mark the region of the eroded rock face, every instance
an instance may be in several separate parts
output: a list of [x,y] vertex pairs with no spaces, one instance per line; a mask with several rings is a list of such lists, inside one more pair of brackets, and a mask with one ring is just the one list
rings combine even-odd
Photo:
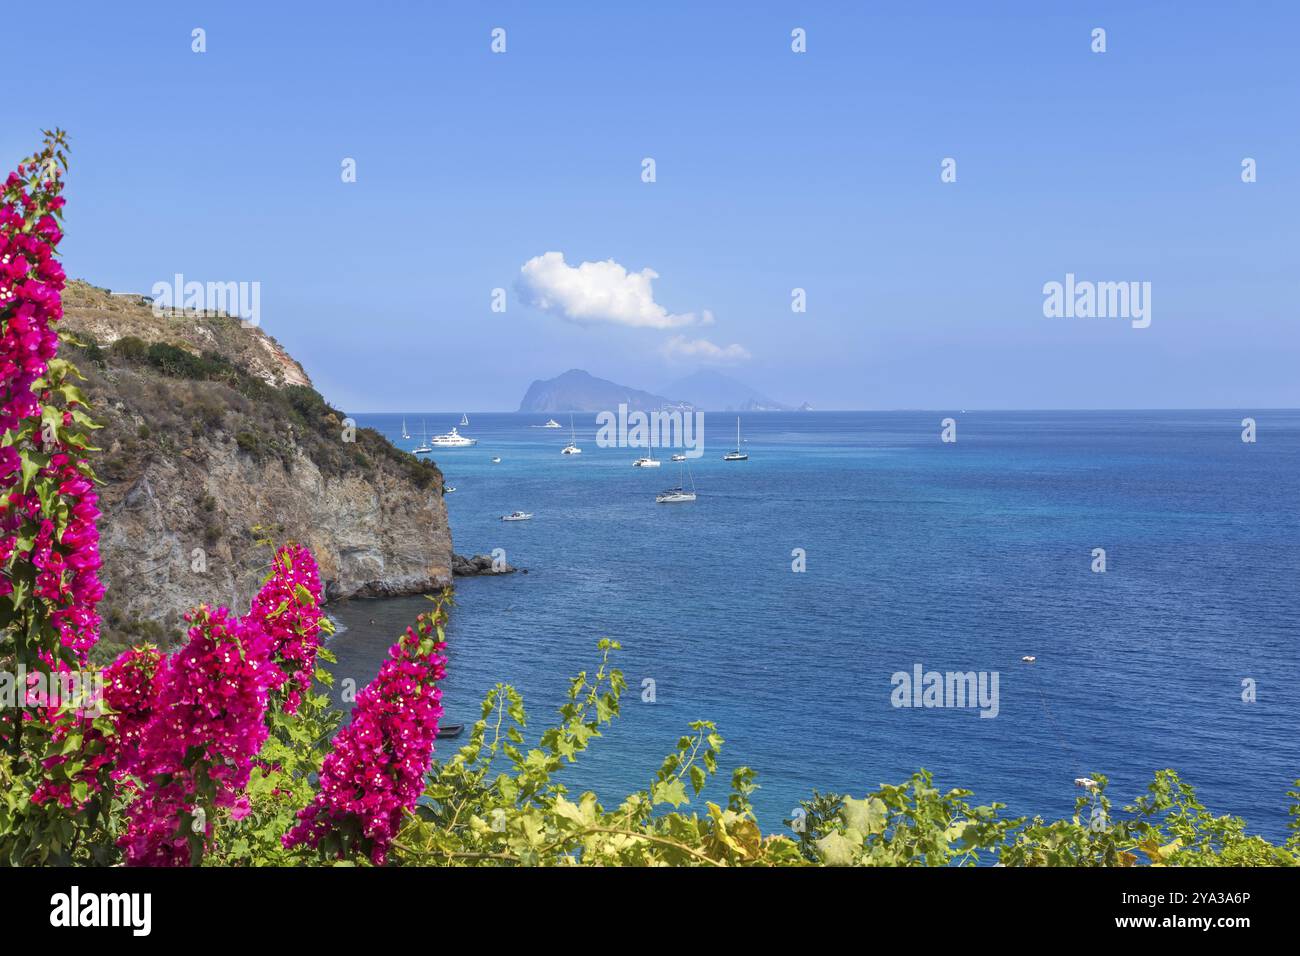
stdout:
[[434,592],[452,582],[451,539],[439,485],[422,491],[383,471],[368,479],[357,477],[326,478],[309,458],[299,454],[288,473],[280,461],[254,463],[232,441],[208,443],[206,459],[201,465],[182,456],[156,458],[132,482],[111,482],[101,491],[103,572],[109,595],[105,603],[126,619],[154,620],[168,632],[179,630],[182,612],[203,599],[245,609],[266,571],[270,548],[257,545],[262,533],[276,541],[296,540],[311,548],[319,564],[327,599]]
[[[90,457],[103,484],[100,491],[105,638],[119,646],[143,639],[168,642],[181,635],[183,612],[204,601],[243,611],[266,574],[272,544],[298,541],[313,550],[328,600],[436,592],[452,582],[452,545],[439,470],[396,449],[378,434],[361,428],[350,441],[340,412],[323,403],[296,362],[259,330],[220,319],[189,326],[171,317],[155,318],[146,305],[114,299],[76,283],[64,327],[89,341],[86,349],[68,347],[65,353],[83,368],[93,417],[106,426],[94,435],[101,450]],[[132,348],[113,347],[127,337],[181,347],[204,362],[182,368]]]

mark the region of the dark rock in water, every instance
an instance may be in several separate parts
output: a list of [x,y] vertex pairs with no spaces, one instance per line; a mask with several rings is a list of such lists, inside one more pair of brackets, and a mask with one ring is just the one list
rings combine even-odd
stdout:
[[452,572],[454,577],[505,574],[514,573],[517,569],[503,560],[495,566],[493,559],[490,555],[480,554],[468,558],[457,554],[452,554]]

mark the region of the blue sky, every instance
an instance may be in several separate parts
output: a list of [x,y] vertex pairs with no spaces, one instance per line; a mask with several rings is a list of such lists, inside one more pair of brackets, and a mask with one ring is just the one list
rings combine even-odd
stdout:
[[[327,399],[351,411],[514,408],[529,382],[576,366],[636,387],[658,389],[702,364],[664,351],[672,337],[733,348],[726,372],[781,400],[831,408],[1279,407],[1300,405],[1300,242],[1300,85],[1293,52],[1300,19],[1295,3],[563,3],[226,3],[63,3],[49,13],[57,45],[7,44],[9,71],[0,153],[10,166],[50,124],[69,129],[74,148],[64,251],[69,272],[108,288],[142,291],[180,271],[191,279],[262,283],[262,326],[301,360]],[[667,315],[713,315],[712,323],[669,328],[627,325],[627,309],[578,322],[519,280],[525,262],[558,251],[567,265],[613,260],[630,273],[653,269],[653,303]],[[1071,273],[1091,280],[1151,282],[1151,327],[1135,330],[1127,320],[1044,318],[1042,285]],[[807,289],[808,312],[791,312],[792,288]],[[1257,160],[1258,182],[1241,182],[1242,158]],[[944,157],[957,160],[957,182],[939,181]],[[357,183],[340,181],[343,158],[356,158]],[[206,29],[207,53],[191,52],[192,28]],[[807,30],[807,53],[790,51],[793,28]],[[1105,54],[1090,51],[1092,28],[1107,30]],[[490,311],[493,288],[507,289],[505,314]],[[657,182],[641,182],[642,158],[655,158]],[[506,53],[489,50],[494,27],[506,29]]]

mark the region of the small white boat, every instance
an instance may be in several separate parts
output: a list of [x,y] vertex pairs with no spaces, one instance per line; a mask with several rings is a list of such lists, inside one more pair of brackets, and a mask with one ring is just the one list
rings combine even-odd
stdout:
[[456,486],[444,486],[444,494],[454,493],[456,490]]
[[650,456],[646,456],[638,459],[633,462],[633,467],[650,468],[656,468],[661,467],[662,462]]
[[562,428],[562,425],[553,419],[548,419],[547,422],[541,425],[534,425],[530,427],[547,428],[556,428],[554,429]]
[[1036,661],[1036,656],[1026,655],[1021,658],[1022,662],[1028,663],[1032,663]]
[[656,503],[671,503],[692,502],[696,501],[698,495],[693,491],[687,491],[681,488],[676,488],[667,490],[658,494],[655,499]]
[[[695,502],[697,497],[694,485],[693,476],[689,474],[688,466],[684,462],[681,466],[682,477],[681,482],[677,487],[666,490],[658,494],[655,499],[656,503],[676,503]],[[689,491],[686,487],[686,480],[689,475]]]
[[401,438],[408,441],[411,437],[408,432],[406,422],[404,417],[402,423]]
[[490,463],[497,464],[501,463],[501,457],[492,457],[490,460]]
[[459,424],[463,427],[469,425],[469,421],[467,413],[463,413],[462,418]]
[[427,432],[422,422],[422,438],[420,444],[413,448],[412,453],[416,455],[430,454],[432,449],[428,442],[427,436]]
[[748,454],[741,451],[740,446],[741,442],[740,435],[740,421],[738,416],[737,421],[737,436],[736,451],[727,453],[723,457],[723,461],[744,461],[748,460]]
[[520,511],[515,511],[508,515],[501,516],[501,521],[521,521],[533,519],[533,514]]
[[682,462],[686,461],[686,454],[673,454],[670,459],[674,462]]
[[1098,782],[1088,777],[1081,777],[1079,778],[1075,778],[1074,782],[1075,786],[1085,789],[1094,790],[1098,787]]
[[456,427],[453,427],[450,432],[442,435],[433,436],[429,441],[429,444],[434,447],[465,447],[472,446],[477,444],[477,440],[464,436],[460,435]]
[[572,416],[571,417],[571,442],[563,448],[561,453],[565,455],[574,455],[582,453],[582,449],[576,445],[576,433],[574,430]]

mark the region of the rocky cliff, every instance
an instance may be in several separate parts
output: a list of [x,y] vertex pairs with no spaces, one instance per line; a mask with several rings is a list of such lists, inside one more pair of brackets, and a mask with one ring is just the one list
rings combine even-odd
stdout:
[[106,427],[95,433],[100,451],[91,458],[102,481],[105,643],[107,649],[143,638],[168,642],[180,632],[182,612],[202,600],[246,607],[270,557],[267,542],[299,541],[310,547],[318,560],[328,599],[418,593],[437,589],[451,581],[452,551],[440,470],[397,449],[371,429],[354,429],[314,391],[304,370],[272,338],[229,317],[191,314],[156,316],[147,303],[73,281],[65,292],[63,329],[83,342],[64,351],[83,371],[93,416]]

